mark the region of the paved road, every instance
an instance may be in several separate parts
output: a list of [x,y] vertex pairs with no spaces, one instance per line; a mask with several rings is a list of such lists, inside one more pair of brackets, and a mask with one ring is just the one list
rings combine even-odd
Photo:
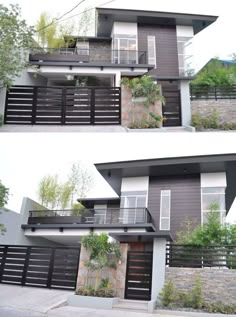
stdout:
[[9,308],[4,307],[0,307],[0,317],[47,317],[47,315],[40,313],[33,312],[19,309]]

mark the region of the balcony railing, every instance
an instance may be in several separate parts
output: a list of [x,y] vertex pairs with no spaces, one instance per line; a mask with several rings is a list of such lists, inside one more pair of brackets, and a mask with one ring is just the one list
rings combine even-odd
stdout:
[[92,209],[70,210],[34,210],[29,212],[28,224],[79,224],[102,225],[130,225],[151,224],[152,222],[151,216],[147,208],[110,208],[108,209]]
[[90,49],[68,48],[32,48],[30,51],[30,61],[38,61],[45,62],[52,61],[56,62],[65,61],[72,61],[82,63],[93,63],[95,64],[99,62],[111,64],[130,64],[134,65],[137,64],[147,64],[147,56],[146,51],[128,50],[124,50],[98,49]]

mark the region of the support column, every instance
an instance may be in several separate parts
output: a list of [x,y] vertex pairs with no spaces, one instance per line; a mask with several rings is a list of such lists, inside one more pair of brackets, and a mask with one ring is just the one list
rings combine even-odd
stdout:
[[[5,106],[6,92],[6,88],[0,88],[0,114],[4,115]],[[0,84],[1,86],[1,82]]]
[[116,71],[115,78],[115,85],[116,87],[120,87],[121,77],[121,73],[119,70],[117,73]]
[[155,238],[153,242],[153,259],[152,280],[152,286],[151,299],[152,301],[156,301],[158,300],[158,296],[164,285],[165,281],[165,277],[166,257],[166,239]]
[[187,126],[191,125],[191,103],[190,96],[189,81],[185,80],[181,80],[180,83],[180,87],[181,105],[181,110],[182,122],[182,126]]

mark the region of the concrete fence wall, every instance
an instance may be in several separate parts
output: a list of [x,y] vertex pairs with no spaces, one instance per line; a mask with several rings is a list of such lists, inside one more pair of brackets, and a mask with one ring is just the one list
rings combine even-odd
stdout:
[[225,122],[230,123],[236,123],[236,99],[223,99],[221,100],[195,100],[191,101],[192,114],[198,113],[202,116],[204,117],[209,115],[213,113],[214,109],[219,114],[220,120],[221,123]]
[[196,278],[200,278],[202,286],[204,301],[211,303],[223,302],[222,303],[230,305],[235,305],[236,301],[236,270],[223,269],[213,268],[214,269],[206,268],[203,269],[199,268],[177,268],[167,267],[166,270],[165,281],[167,282],[171,280],[173,281],[175,287],[179,290],[186,291],[188,292],[193,286]]

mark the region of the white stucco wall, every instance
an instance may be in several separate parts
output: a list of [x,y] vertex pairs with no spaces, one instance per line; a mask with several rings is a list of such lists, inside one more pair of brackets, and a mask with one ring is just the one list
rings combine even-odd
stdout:
[[220,172],[222,173],[201,173],[201,187],[226,187],[227,185],[226,177],[226,173],[224,172]]
[[132,191],[148,191],[149,183],[149,177],[147,176],[144,177],[136,177],[122,178],[121,191],[121,192]]

